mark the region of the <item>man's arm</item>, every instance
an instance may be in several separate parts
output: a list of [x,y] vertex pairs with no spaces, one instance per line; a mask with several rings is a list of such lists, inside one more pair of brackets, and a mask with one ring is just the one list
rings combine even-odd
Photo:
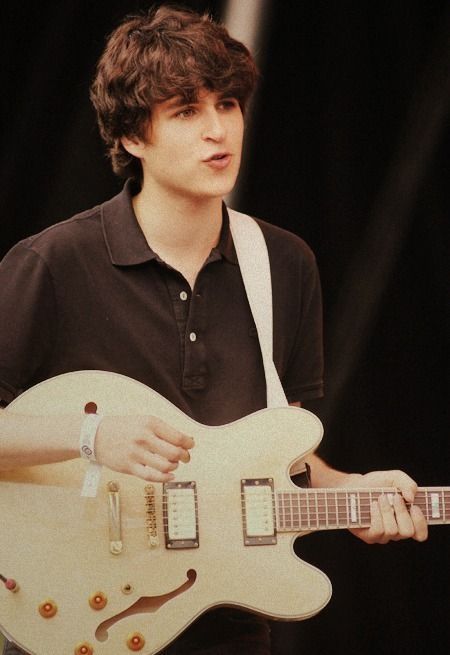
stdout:
[[[386,496],[382,495],[371,504],[371,528],[350,529],[352,533],[367,543],[386,543],[391,540],[395,541],[407,538],[412,538],[418,541],[424,541],[428,534],[428,528],[426,520],[421,510],[413,502],[417,487],[416,483],[404,472],[399,470],[377,471],[371,472],[364,475],[353,473],[349,474],[334,470],[316,455],[312,454],[308,456],[307,460],[311,468],[311,481],[313,487],[345,487],[349,488],[392,487],[398,489],[399,493],[395,495],[393,505],[390,504]],[[411,503],[409,512],[404,502]]]
[[[355,488],[377,488],[382,487],[395,488],[400,492],[395,495],[392,506],[385,495],[380,495],[378,499],[371,504],[371,526],[367,528],[355,528],[350,530],[354,535],[367,543],[379,543],[384,544],[392,540],[395,541],[408,538],[412,538],[418,541],[425,541],[428,535],[428,526],[425,518],[419,507],[413,504],[417,486],[414,480],[404,472],[399,470],[376,471],[365,474],[345,473],[334,469],[327,464],[317,454],[313,453],[307,456],[306,460],[311,468],[311,483],[313,487],[332,488],[340,487]],[[300,401],[291,404],[300,408]],[[406,506],[405,501],[411,504],[409,512]],[[294,464],[294,469],[291,473],[296,472]]]
[[[159,419],[149,416],[124,417],[116,416],[105,416],[100,423],[95,441],[96,460],[100,463],[115,471],[134,475],[147,481],[162,482],[170,481],[173,477],[172,471],[177,468],[180,462],[188,462],[190,458],[189,450],[194,444],[193,439],[169,426]],[[21,416],[0,410],[0,470],[8,470],[20,467],[59,462],[79,457],[79,443],[82,419],[78,416]]]

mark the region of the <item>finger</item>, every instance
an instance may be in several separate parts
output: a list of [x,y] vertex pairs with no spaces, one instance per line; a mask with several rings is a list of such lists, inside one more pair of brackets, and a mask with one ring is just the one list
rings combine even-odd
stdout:
[[172,472],[168,472],[164,473],[155,468],[138,463],[134,463],[130,468],[130,474],[140,478],[148,482],[162,482],[160,483],[170,482],[176,478]]
[[393,478],[392,485],[396,487],[399,491],[403,497],[408,503],[412,503],[414,499],[415,494],[417,490],[417,483],[407,474],[403,471],[394,471],[395,476]]
[[161,438],[158,435],[152,434],[145,439],[141,440],[141,445],[147,450],[158,454],[170,461],[176,462],[181,461],[187,464],[190,460],[190,455],[188,450],[175,446]]
[[167,460],[166,458],[162,457],[156,453],[152,453],[147,451],[143,451],[140,455],[137,461],[139,463],[164,473],[168,473],[175,470],[180,463]]
[[415,534],[415,527],[411,516],[402,498],[399,494],[395,494],[393,501],[393,507],[397,524],[398,538],[412,538]]
[[151,428],[156,435],[161,439],[170,443],[175,446],[185,449],[191,449],[195,444],[194,439],[182,432],[177,430],[160,419],[152,416],[151,424]]
[[394,508],[389,501],[387,496],[385,494],[381,494],[378,499],[378,504],[380,509],[383,525],[383,529],[384,535],[383,542],[386,543],[390,540],[395,539],[398,535],[398,527]]
[[413,538],[416,540],[421,542],[426,540],[428,536],[428,525],[424,515],[420,508],[416,505],[411,505],[410,509],[410,513],[411,519],[414,525],[415,532]]
[[351,531],[368,544],[384,543],[384,526],[381,511],[377,501],[373,501],[370,506],[371,514],[371,524],[369,529],[352,529]]

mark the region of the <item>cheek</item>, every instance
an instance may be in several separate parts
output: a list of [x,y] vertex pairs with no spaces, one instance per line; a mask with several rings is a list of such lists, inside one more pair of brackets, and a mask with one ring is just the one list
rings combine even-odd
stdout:
[[180,164],[184,161],[189,161],[194,151],[194,145],[191,138],[183,131],[181,130],[175,133],[171,132],[167,137],[165,141],[161,141],[162,146],[160,150],[160,158],[170,164],[176,162]]
[[234,140],[238,143],[242,144],[243,140],[244,132],[244,123],[243,119],[242,114],[234,120],[231,128]]

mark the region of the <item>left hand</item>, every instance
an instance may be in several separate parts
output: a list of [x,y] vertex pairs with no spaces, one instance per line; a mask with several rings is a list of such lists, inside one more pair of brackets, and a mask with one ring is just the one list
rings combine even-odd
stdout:
[[[367,528],[355,528],[350,530],[353,534],[368,544],[384,544],[390,541],[397,541],[403,539],[412,538],[420,542],[426,540],[428,535],[427,521],[419,507],[413,504],[414,498],[417,488],[417,484],[404,471],[393,470],[371,472],[364,475],[354,474],[349,475],[342,486],[351,487],[385,487],[396,488],[399,493],[395,494],[393,505],[389,503],[388,498],[384,494],[371,504],[371,526]],[[411,504],[408,512],[405,501]]]

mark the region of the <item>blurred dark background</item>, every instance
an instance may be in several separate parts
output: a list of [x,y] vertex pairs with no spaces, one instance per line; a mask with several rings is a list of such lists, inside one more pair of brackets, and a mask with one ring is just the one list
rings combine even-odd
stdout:
[[[381,468],[404,468],[423,485],[450,485],[450,455],[447,414],[449,329],[447,228],[450,200],[450,6],[445,0],[261,1],[265,28],[257,49],[263,75],[249,121],[245,163],[233,203],[236,209],[254,214],[301,235],[316,252],[323,283],[327,374],[326,398],[310,406],[326,424],[322,455],[337,467],[361,472]],[[19,239],[115,195],[122,185],[109,170],[88,98],[88,87],[106,36],[126,13],[148,8],[152,2],[110,0],[106,3],[69,0],[51,3],[2,3],[0,10],[3,120],[1,124],[0,186],[2,255]],[[329,605],[316,617],[302,623],[274,626],[274,655],[342,653],[432,655],[450,652],[450,618],[449,527],[434,527],[426,544],[408,542],[368,547],[344,531],[313,534],[297,541],[296,551],[330,575],[335,592]],[[191,1],[179,3],[224,18],[227,1]]]

